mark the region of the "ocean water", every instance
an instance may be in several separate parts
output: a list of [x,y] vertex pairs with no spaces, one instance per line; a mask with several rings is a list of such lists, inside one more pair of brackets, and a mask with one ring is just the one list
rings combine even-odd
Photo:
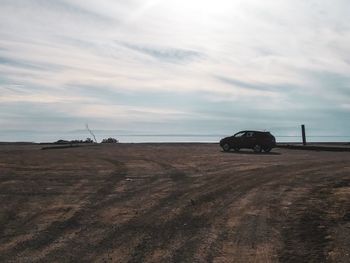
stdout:
[[[158,142],[193,142],[214,143],[218,142],[223,138],[229,135],[117,135],[113,136],[107,136],[117,138],[121,142],[127,143]],[[350,137],[343,137],[339,136],[335,137],[321,136],[314,136],[306,138],[308,142],[350,142]],[[303,139],[299,136],[276,136],[276,141],[282,143],[282,142],[286,143],[288,142],[301,143]]]
[[[95,134],[98,142],[105,138],[112,137],[117,139],[122,143],[137,143],[160,142],[192,142],[215,143],[220,141],[220,139],[231,135],[227,134],[201,135],[191,134],[121,134],[110,132],[96,132]],[[71,140],[76,139],[83,140],[87,138],[93,138],[88,132],[84,131],[63,132],[59,133],[55,132],[41,132],[19,131],[0,131],[0,141],[5,142],[23,141],[28,142],[54,142],[61,139],[66,140]],[[307,136],[307,142],[350,142],[350,136]],[[301,136],[285,136],[276,134],[275,136],[277,142],[291,142],[298,143],[302,142]]]

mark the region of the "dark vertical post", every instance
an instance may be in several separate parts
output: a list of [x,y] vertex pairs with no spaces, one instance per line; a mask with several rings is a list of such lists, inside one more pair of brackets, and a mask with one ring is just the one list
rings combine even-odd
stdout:
[[302,134],[303,145],[306,145],[306,136],[305,129],[305,125],[303,124],[302,126],[301,124]]

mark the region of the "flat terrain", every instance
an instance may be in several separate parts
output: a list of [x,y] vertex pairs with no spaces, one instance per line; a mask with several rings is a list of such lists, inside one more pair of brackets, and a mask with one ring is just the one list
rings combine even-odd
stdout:
[[38,145],[0,145],[0,262],[350,262],[350,152],[324,152],[278,149],[268,154],[254,154],[250,151],[225,153],[213,144],[121,144],[90,146],[67,149],[42,150]]

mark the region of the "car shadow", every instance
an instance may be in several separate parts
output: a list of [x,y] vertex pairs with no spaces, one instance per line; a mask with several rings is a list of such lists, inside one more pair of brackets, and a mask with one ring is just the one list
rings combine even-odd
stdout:
[[222,150],[221,152],[228,154],[236,154],[243,155],[241,154],[246,155],[281,155],[281,153],[277,152],[265,152],[257,153],[253,151],[232,151],[226,152]]

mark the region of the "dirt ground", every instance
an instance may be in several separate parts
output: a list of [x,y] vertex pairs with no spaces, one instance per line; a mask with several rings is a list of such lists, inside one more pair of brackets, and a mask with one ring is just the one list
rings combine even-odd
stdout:
[[281,149],[275,149],[269,154],[255,154],[250,151],[225,153],[215,144],[120,144],[91,146],[67,149],[42,150],[40,145],[14,146],[0,145],[0,262],[321,262],[350,262],[350,153],[322,152]]

